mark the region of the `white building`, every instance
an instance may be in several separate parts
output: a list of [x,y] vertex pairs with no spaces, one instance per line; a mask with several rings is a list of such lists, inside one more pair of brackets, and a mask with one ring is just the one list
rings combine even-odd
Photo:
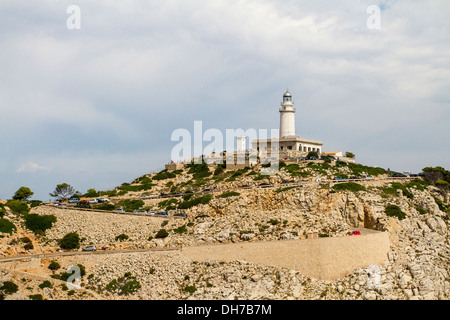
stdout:
[[295,106],[292,100],[292,96],[290,92],[286,91],[283,96],[283,100],[281,104],[281,108],[279,109],[280,115],[280,120],[279,139],[260,139],[252,141],[252,151],[256,151],[259,156],[270,156],[275,153],[282,157],[287,156],[300,156],[305,153],[313,151],[319,154],[322,153],[322,149],[323,143],[319,141],[300,138],[300,137],[296,135],[295,124],[295,113],[296,111]]

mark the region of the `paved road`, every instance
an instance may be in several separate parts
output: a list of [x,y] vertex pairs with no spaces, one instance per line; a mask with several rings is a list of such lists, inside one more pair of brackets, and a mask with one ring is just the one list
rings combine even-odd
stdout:
[[181,247],[167,247],[163,248],[138,249],[131,249],[125,250],[127,249],[117,250],[101,250],[90,252],[92,251],[70,251],[51,253],[33,254],[27,255],[29,254],[15,256],[3,257],[0,258],[0,262],[7,262],[16,261],[35,258],[45,259],[49,258],[65,256],[88,255],[112,254],[123,253],[148,252],[153,251],[157,252],[158,251],[172,251],[181,250]]

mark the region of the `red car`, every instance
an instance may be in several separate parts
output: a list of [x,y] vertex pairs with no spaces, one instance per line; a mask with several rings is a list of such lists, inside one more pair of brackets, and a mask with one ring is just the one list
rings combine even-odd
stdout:
[[357,231],[353,231],[348,235],[360,235],[361,234],[360,231],[355,230]]

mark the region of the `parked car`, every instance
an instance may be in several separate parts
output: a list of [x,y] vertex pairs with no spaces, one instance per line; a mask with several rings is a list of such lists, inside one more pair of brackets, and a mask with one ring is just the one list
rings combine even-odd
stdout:
[[292,181],[282,181],[281,184],[287,184],[294,183]]
[[110,201],[109,199],[105,198],[98,198],[96,199],[98,203],[106,203]]
[[113,212],[122,212],[122,213],[126,211],[123,209],[114,209]]
[[143,194],[141,195],[140,196],[141,199],[146,199],[150,198],[150,196],[146,194]]
[[370,175],[363,175],[363,179],[372,179],[374,178]]
[[90,199],[89,202],[90,204],[94,204],[98,203],[98,200],[96,199]]
[[251,186],[249,185],[243,185],[241,186],[240,187],[240,188],[247,189],[251,188]]
[[148,211],[147,214],[154,215],[155,215],[155,212],[153,211]]
[[145,210],[134,210],[133,213],[136,213],[147,214],[147,211]]
[[167,216],[168,216],[167,212],[155,212],[154,215]]
[[97,247],[93,245],[85,247],[81,250],[84,251],[96,251],[97,249]]
[[355,176],[350,176],[349,179],[352,180],[356,180],[361,179],[359,177]]
[[79,202],[79,198],[70,198],[68,201],[68,203],[78,203]]
[[200,216],[196,216],[195,219],[202,218],[207,218],[210,216],[208,215],[198,215]]
[[190,190],[186,191],[185,190],[184,194],[191,194],[195,192],[191,190]]
[[174,197],[178,197],[182,196],[182,193],[178,192],[171,193],[171,196]]
[[157,198],[161,195],[156,194],[152,194],[148,197],[153,198]]
[[212,192],[212,189],[208,188],[206,189],[204,189],[203,192]]
[[162,193],[161,192],[160,197],[169,197],[170,195],[166,193]]
[[54,206],[62,207],[66,207],[66,205],[62,203],[55,203]]
[[390,177],[407,177],[407,175],[400,173],[396,173],[394,174],[388,176]]
[[343,180],[348,180],[346,178],[342,177],[334,177],[333,179],[334,181]]
[[187,214],[185,213],[177,213],[172,216],[179,217],[187,217]]
[[79,202],[78,200],[78,205],[84,205],[89,204],[89,201],[87,200],[80,200]]
[[361,234],[360,231],[356,230],[354,231],[353,231],[348,235],[360,235]]
[[262,188],[267,188],[273,186],[271,184],[267,183],[262,183],[258,185]]

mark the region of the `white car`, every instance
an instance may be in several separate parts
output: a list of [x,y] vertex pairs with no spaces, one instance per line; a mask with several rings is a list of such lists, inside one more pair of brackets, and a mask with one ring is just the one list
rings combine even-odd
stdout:
[[117,209],[113,210],[113,212],[125,212],[125,210],[123,209]]
[[133,213],[136,213],[147,214],[147,211],[143,210],[134,210]]
[[88,246],[82,249],[82,251],[96,251],[97,249],[97,247],[93,245],[89,246]]
[[98,200],[96,199],[91,199],[90,198],[89,203],[95,204],[98,203]]

